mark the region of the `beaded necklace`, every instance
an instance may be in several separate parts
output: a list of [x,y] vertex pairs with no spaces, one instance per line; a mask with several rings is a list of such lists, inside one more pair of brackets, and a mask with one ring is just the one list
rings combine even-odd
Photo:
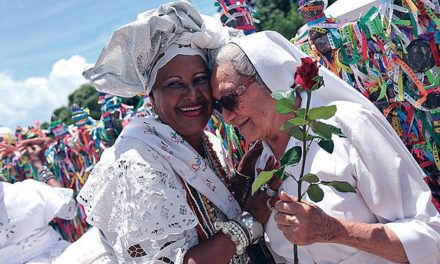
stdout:
[[208,136],[205,133],[203,136],[203,147],[209,166],[225,185],[228,189],[229,190],[231,190],[231,180],[228,176],[221,163],[218,157],[216,152],[213,149],[212,144],[209,140]]
[[[197,216],[199,220],[199,225],[196,226],[197,231],[200,241],[204,240],[214,235],[216,231],[214,224],[217,219],[217,215],[216,210],[211,202],[203,195],[194,188],[188,184],[180,177],[181,182],[184,187],[187,194],[187,199],[188,203],[193,211]],[[206,159],[210,167],[214,172],[218,176],[228,189],[230,188],[231,184],[230,180],[227,176],[226,172],[223,168],[216,153],[213,149],[212,144],[206,135],[203,135],[203,149],[205,153]]]

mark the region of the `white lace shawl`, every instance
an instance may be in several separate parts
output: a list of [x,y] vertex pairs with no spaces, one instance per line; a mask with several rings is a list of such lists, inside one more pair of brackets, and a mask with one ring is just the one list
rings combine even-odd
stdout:
[[[113,248],[120,261],[128,261],[133,262],[157,259],[161,256],[168,258],[176,263],[182,262],[185,251],[198,242],[195,227],[198,223],[198,219],[187,203],[185,191],[175,171],[176,162],[168,157],[161,155],[154,149],[138,138],[130,136],[124,136],[130,133],[124,132],[114,146],[105,151],[82,190],[78,196],[79,202],[84,205],[89,223],[103,231]],[[127,248],[139,244],[147,255],[134,259],[128,255]],[[146,124],[142,121],[157,122],[149,118],[144,118],[132,121],[125,129],[140,131],[145,135],[144,131],[145,127],[140,130],[138,125]],[[221,149],[221,143],[217,142],[213,147],[217,150]],[[224,157],[224,153],[218,153],[218,157]],[[229,212],[231,217],[237,215]],[[156,130],[162,130],[157,125]],[[193,173],[197,179],[199,175]]]

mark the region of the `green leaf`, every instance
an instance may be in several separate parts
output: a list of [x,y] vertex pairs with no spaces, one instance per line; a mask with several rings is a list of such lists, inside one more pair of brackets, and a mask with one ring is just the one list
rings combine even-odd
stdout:
[[332,125],[327,124],[329,125],[327,126],[329,126],[331,131],[332,131],[332,134],[336,135],[343,138],[346,138],[341,129]]
[[283,131],[287,129],[290,129],[291,127],[286,121],[282,126],[281,124],[280,130]]
[[322,122],[316,121],[312,121],[312,122],[310,125],[310,126],[315,133],[325,139],[331,139],[332,132],[329,125]]
[[302,118],[298,117],[296,117],[294,118],[289,120],[286,122],[292,126],[290,127],[298,126],[302,126],[307,124],[307,121]]
[[294,101],[293,99],[295,98],[294,93],[294,91],[290,89],[291,90],[284,91],[280,91],[274,92],[271,94],[272,98],[277,99],[275,100],[280,100],[284,98],[287,99],[292,99],[290,100]]
[[297,117],[292,119],[291,119],[285,122],[280,128],[280,130],[285,130],[293,127],[305,125],[307,124],[307,121],[302,118]]
[[283,115],[287,114],[293,111],[294,105],[294,101],[291,100],[286,98],[282,98],[276,101],[276,111]]
[[282,166],[287,166],[287,165],[291,166],[292,165],[296,165],[301,159],[302,154],[302,150],[300,146],[296,146],[291,148],[281,157],[280,164]]
[[343,181],[322,181],[321,183],[325,185],[331,186],[335,188],[337,191],[342,192],[352,192],[356,193],[356,189],[347,182]]
[[328,139],[322,139],[318,141],[318,145],[327,152],[331,154],[332,154],[332,153],[334,149],[334,144],[332,140],[330,139],[326,140]]
[[308,119],[309,118],[313,120],[320,119],[328,119],[332,117],[336,113],[336,109],[337,110],[335,105],[331,105],[329,106],[325,106],[313,108],[309,109],[308,115]]
[[301,180],[304,181],[308,182],[309,183],[315,183],[319,182],[319,179],[317,175],[310,173],[308,173],[302,177]]
[[273,96],[271,97],[277,100],[281,100],[279,99],[285,98],[285,93],[283,92],[274,92],[270,95]]
[[304,119],[305,117],[305,110],[307,109],[303,108],[299,108],[295,113],[296,117],[300,117]]
[[255,180],[252,185],[252,195],[265,183],[269,181],[272,177],[275,172],[275,170],[270,170],[272,171],[262,171]]
[[324,197],[324,193],[322,189],[321,189],[319,185],[315,184],[311,184],[308,189],[307,192],[308,195],[310,199],[311,200],[316,203],[316,202],[320,202],[323,198]]
[[[302,128],[297,126],[298,127],[294,127],[289,131],[289,135],[301,141],[304,140],[304,137]],[[308,134],[305,140],[312,140],[314,137]]]
[[284,170],[285,172],[285,166],[283,166],[281,167],[275,171],[274,175],[283,181],[288,177],[285,173]]
[[319,76],[316,76],[312,79],[315,81],[319,83],[323,83],[323,76],[317,75]]

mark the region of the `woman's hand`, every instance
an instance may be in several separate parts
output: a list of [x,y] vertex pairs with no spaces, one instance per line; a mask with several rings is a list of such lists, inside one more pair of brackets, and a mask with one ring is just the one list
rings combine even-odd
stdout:
[[14,156],[14,152],[19,150],[18,149],[18,148],[12,145],[3,143],[0,143],[0,159],[4,158],[2,157],[6,157],[10,158]]
[[252,148],[248,150],[240,161],[236,169],[237,174],[234,182],[232,187],[233,189],[234,195],[241,207],[243,207],[248,197],[251,185],[255,177],[255,167],[257,160],[261,154],[263,150],[263,146],[261,141],[256,141]]
[[[266,184],[270,189],[269,191],[263,188],[265,190],[260,189],[252,195],[249,196],[244,207],[244,210],[251,213],[258,221],[264,225],[268,220],[272,212],[269,207],[273,207],[277,200],[277,195],[270,193],[274,191],[277,192],[282,183],[280,179],[274,175],[272,179]],[[264,171],[269,171],[275,169],[279,167],[279,163],[275,161],[275,157],[271,156],[266,163]],[[260,170],[256,172],[260,173]]]
[[276,221],[278,229],[282,231],[287,240],[298,245],[307,245],[318,242],[325,243],[336,243],[356,248],[382,257],[393,262],[408,263],[408,259],[403,246],[399,238],[393,231],[384,224],[378,223],[366,223],[351,221],[333,217],[327,214],[316,205],[308,202],[298,202],[298,198],[282,192],[278,195],[280,200],[275,205],[277,212],[274,219]]
[[244,175],[254,178],[254,174],[256,162],[263,150],[263,148],[262,141],[258,140],[254,144],[245,154],[241,160],[237,167],[237,171]]
[[314,204],[307,202],[298,202],[298,198],[294,196],[289,196],[284,192],[279,193],[279,201],[276,203],[275,208],[277,212],[274,217],[274,219],[277,224],[278,228],[290,242],[299,245],[308,245],[317,242],[327,242],[334,238],[335,234],[334,233],[337,223],[336,219],[328,215],[320,208]]
[[34,138],[32,139],[24,140],[18,143],[18,149],[23,155],[23,153],[27,153],[32,164],[37,170],[41,168],[45,163],[45,151],[48,146],[51,142],[51,138]]

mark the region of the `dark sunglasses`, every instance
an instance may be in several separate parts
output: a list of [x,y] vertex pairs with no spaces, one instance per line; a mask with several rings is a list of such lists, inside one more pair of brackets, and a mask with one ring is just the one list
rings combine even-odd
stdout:
[[247,88],[254,80],[254,76],[252,76],[236,89],[233,91],[226,94],[222,96],[217,100],[213,100],[213,108],[219,112],[222,113],[222,109],[226,109],[227,111],[231,112],[235,111],[238,106],[239,103],[238,98]]

